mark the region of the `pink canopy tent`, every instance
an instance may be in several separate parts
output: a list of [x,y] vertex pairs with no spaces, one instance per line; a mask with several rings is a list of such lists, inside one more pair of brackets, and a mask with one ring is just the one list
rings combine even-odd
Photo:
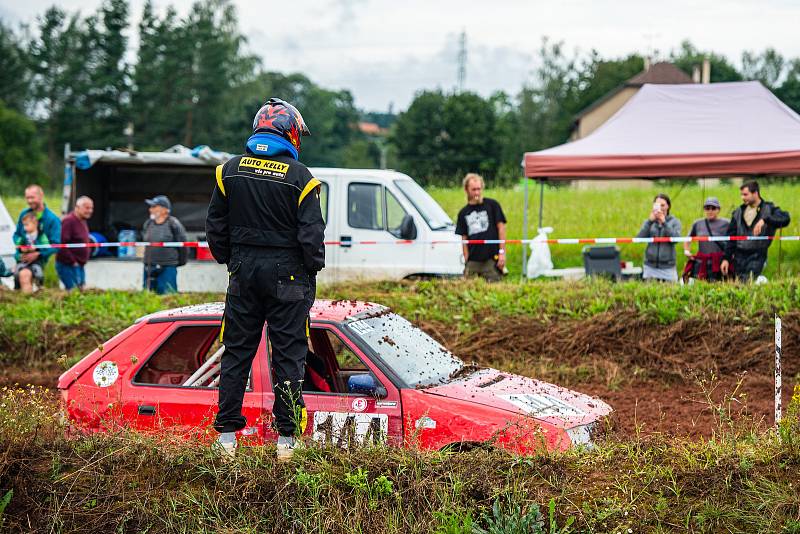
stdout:
[[[524,155],[523,164],[525,177],[540,179],[541,185],[538,226],[542,227],[543,180],[657,178],[669,178],[744,175],[800,175],[800,116],[784,104],[758,81],[708,84],[645,84],[622,108],[595,131],[583,139]],[[527,238],[528,200],[527,179],[525,184],[524,237]],[[527,256],[523,248],[523,273]]]
[[524,155],[525,176],[558,180],[576,178],[596,178],[600,179],[721,176],[728,175],[800,175],[800,117],[758,82],[734,82],[713,84],[645,85],[614,115],[593,133],[580,140]]

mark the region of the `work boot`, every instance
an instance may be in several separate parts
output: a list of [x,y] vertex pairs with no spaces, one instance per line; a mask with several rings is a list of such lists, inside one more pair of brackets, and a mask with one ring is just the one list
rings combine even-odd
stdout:
[[277,443],[277,460],[280,462],[289,462],[293,456],[295,448],[297,447],[297,440],[293,437],[279,436]]
[[214,447],[225,461],[230,461],[236,456],[237,442],[235,432],[220,433],[217,441],[214,443]]

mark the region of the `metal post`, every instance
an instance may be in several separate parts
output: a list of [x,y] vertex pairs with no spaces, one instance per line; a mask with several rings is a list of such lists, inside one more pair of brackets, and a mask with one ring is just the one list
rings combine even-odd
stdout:
[[[523,240],[528,240],[528,217],[529,195],[529,179],[523,172],[524,186],[524,199],[523,222]],[[527,275],[527,244],[523,242],[522,249],[522,280],[526,279]]]
[[776,429],[779,425],[781,420],[782,405],[781,394],[782,385],[781,366],[781,355],[782,351],[781,344],[781,319],[776,314],[775,319],[775,423]]
[[64,147],[64,178],[62,190],[62,195],[61,212],[65,216],[68,211],[73,188],[74,174],[74,169],[70,161],[71,149],[70,143],[66,143]]
[[540,197],[539,210],[538,229],[541,229],[543,224],[543,205],[544,183],[543,178],[540,182]]

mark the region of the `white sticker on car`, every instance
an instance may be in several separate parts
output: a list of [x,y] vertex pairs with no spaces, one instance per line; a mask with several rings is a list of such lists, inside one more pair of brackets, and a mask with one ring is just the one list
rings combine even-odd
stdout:
[[388,431],[388,418],[387,414],[350,413],[315,411],[313,419],[313,430],[312,439],[320,443],[340,447],[347,447],[352,443],[363,445],[377,443],[385,443]]
[[367,399],[363,398],[357,398],[352,401],[351,406],[354,412],[364,412],[367,408],[368,404]]
[[513,404],[522,410],[522,411],[535,417],[566,417],[583,416],[587,414],[584,411],[563,401],[549,394],[511,394],[509,395],[499,395],[499,397]]
[[420,417],[415,423],[415,428],[420,429],[436,429],[438,423],[433,419],[427,416]]
[[354,330],[357,334],[362,335],[370,332],[374,330],[372,325],[364,321],[357,321],[349,324],[350,328]]
[[118,368],[116,362],[110,361],[103,361],[94,368],[93,375],[93,382],[99,387],[109,387],[115,383],[119,376]]

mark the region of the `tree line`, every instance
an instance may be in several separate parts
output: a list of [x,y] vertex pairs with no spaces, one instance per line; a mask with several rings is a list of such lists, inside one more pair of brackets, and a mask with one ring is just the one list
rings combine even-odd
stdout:
[[[400,168],[429,183],[453,185],[465,172],[477,171],[495,182],[509,183],[520,180],[522,153],[559,145],[569,139],[577,114],[644,69],[644,57],[634,54],[618,59],[604,59],[595,51],[585,55],[567,53],[562,43],[554,43],[545,39],[538,53],[538,66],[528,83],[515,95],[498,92],[487,98],[468,92],[423,91],[418,93],[408,109],[399,115],[394,125],[393,140]],[[711,66],[711,83],[758,79],[787,105],[800,114],[800,59],[787,59],[773,49],[767,49],[760,53],[744,52],[739,70],[723,55],[699,50],[687,40],[665,58],[690,75],[707,57]]]
[[[17,191],[21,185],[37,180],[53,186],[60,182],[63,144],[70,143],[73,149],[135,146],[136,150],[162,150],[178,143],[191,147],[203,143],[223,151],[240,152],[255,110],[270,96],[280,96],[299,106],[314,135],[304,141],[302,160],[311,166],[377,167],[382,161],[428,184],[452,185],[466,171],[477,171],[497,182],[516,181],[523,152],[560,144],[568,138],[576,114],[643,69],[644,58],[634,54],[618,59],[602,58],[596,50],[588,54],[568,53],[563,44],[544,40],[538,54],[538,67],[516,95],[498,92],[486,98],[471,92],[450,92],[439,89],[418,92],[407,110],[399,114],[358,111],[350,91],[324,89],[300,73],[285,74],[268,71],[262,59],[248,52],[232,0],[198,0],[184,17],[171,6],[159,15],[150,0],[146,1],[139,24],[132,25],[129,0],[107,0],[88,17],[52,7],[38,17],[33,28],[12,28],[0,21],[0,191]],[[800,59],[787,59],[771,48],[759,53],[745,52],[738,70],[725,56],[699,50],[686,41],[667,58],[688,73],[706,57],[711,61],[711,82],[759,79],[793,109],[800,112]],[[388,138],[366,136],[356,125],[366,119],[390,130]],[[138,49],[129,53],[129,33],[138,33]]]

